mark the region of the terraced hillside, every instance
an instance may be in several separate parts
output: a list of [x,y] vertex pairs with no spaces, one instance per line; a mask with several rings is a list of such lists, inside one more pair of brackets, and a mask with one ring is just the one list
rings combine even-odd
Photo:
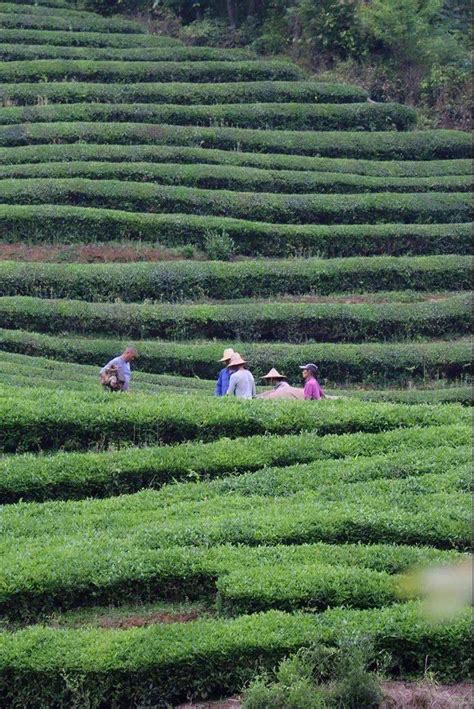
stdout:
[[[471,268],[470,137],[454,130],[417,131],[415,111],[402,105],[373,103],[360,87],[320,82],[285,60],[259,58],[246,51],[185,46],[122,18],[104,18],[69,7],[66,0],[0,2],[0,526],[0,705],[11,707],[166,707],[192,697],[226,696],[239,691],[263,667],[271,670],[282,656],[311,643],[337,645],[343,636],[371,637],[375,659],[386,653],[392,677],[422,677],[428,668],[441,682],[465,681],[469,676],[470,626],[467,612],[438,625],[425,614],[420,590],[405,582],[412,568],[464,561],[470,542],[470,386]],[[297,384],[302,362],[317,361],[327,393],[339,398],[316,402],[218,399],[212,396],[223,348],[232,345],[245,355],[256,378],[275,366]],[[98,384],[98,368],[133,340],[140,354],[130,394],[105,395]]]

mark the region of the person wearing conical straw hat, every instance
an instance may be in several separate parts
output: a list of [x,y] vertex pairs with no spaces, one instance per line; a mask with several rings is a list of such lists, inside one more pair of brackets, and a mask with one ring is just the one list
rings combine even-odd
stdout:
[[288,383],[286,375],[281,374],[273,367],[267,374],[262,377],[264,381],[274,385],[272,389],[258,395],[257,398],[262,399],[276,399],[280,398],[301,400],[304,399],[304,393],[302,388],[293,387]]
[[223,357],[219,361],[225,365],[219,373],[218,378],[216,384],[214,395],[220,397],[225,396],[227,392],[230,378],[232,371],[229,367],[230,360],[234,354],[234,350],[231,348],[227,348],[224,350]]
[[256,397],[256,389],[254,377],[248,369],[245,369],[246,361],[239,353],[235,352],[234,353],[229,363],[229,367],[234,370],[230,377],[229,386],[227,393],[227,396],[233,396],[244,399],[251,399]]

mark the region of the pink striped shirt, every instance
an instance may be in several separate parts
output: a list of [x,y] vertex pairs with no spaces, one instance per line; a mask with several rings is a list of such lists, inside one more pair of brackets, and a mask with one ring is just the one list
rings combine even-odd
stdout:
[[313,400],[318,400],[324,397],[324,393],[318,382],[315,378],[312,377],[306,381],[304,388],[304,399]]

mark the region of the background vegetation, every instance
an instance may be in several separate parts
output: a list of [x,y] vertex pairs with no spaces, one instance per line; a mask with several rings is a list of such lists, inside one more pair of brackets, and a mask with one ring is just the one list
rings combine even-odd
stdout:
[[226,0],[199,0],[192,2],[185,0],[76,0],[76,4],[107,14],[118,12],[140,15],[155,28],[174,35],[191,45],[248,46],[262,54],[286,54],[307,68],[324,74],[327,79],[348,80],[364,86],[375,101],[394,100],[416,105],[422,109],[420,121],[427,126],[469,128],[471,93],[470,83],[472,38],[469,30],[472,20],[472,6],[469,0]]

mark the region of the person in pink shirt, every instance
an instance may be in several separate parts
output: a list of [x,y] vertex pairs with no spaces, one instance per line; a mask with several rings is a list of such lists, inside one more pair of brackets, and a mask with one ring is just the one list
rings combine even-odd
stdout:
[[325,398],[325,394],[317,379],[318,369],[317,365],[309,362],[308,364],[300,366],[305,383],[304,388],[304,400],[318,400]]

